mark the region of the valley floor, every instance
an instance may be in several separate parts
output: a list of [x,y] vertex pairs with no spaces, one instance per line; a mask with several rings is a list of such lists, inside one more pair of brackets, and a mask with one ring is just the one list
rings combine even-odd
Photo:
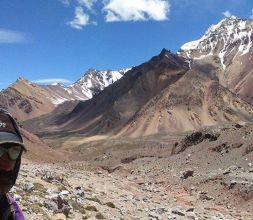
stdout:
[[193,219],[197,220],[208,219],[216,220],[220,219],[229,220],[253,220],[253,149],[252,145],[253,133],[252,125],[234,125],[210,128],[178,136],[160,137],[155,142],[155,137],[151,137],[140,140],[133,139],[100,141],[87,144],[86,149],[80,148],[75,148],[70,161],[63,163],[38,163],[24,158],[18,180],[12,192],[22,207],[27,219],[81,219]]

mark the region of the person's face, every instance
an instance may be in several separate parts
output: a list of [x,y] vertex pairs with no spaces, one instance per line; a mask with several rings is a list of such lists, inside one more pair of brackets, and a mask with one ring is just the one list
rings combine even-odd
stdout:
[[[3,153],[0,157],[0,194],[4,194],[8,192],[12,187],[12,171],[13,171],[16,164],[16,162],[17,158],[11,159],[10,154],[9,156],[10,151],[6,152],[4,152],[1,148],[7,149],[3,147],[5,147],[6,146],[0,146],[0,152]],[[10,150],[11,146],[8,146],[8,150]],[[13,156],[13,152],[11,152],[11,156]],[[11,151],[13,150],[12,148]],[[21,149],[20,152],[21,154]],[[16,154],[18,153],[17,151]]]

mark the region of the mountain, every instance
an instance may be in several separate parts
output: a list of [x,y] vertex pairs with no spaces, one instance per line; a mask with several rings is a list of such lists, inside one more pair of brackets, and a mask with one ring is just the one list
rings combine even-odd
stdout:
[[252,121],[253,111],[253,107],[249,104],[236,96],[226,88],[222,86],[214,79],[210,79],[208,75],[200,71],[191,69],[186,73],[176,82],[174,84],[167,87],[143,106],[132,119],[118,134],[120,136],[131,136],[135,137],[154,134],[166,134],[169,132],[183,132],[191,130],[195,130],[203,127],[216,125],[226,123],[244,121]]
[[79,100],[86,100],[92,98],[94,94],[97,94],[107,86],[121,78],[129,69],[124,69],[117,71],[109,71],[89,70],[77,81],[73,84],[69,86],[65,86],[61,84],[48,85],[44,86],[33,83],[23,78],[20,78],[6,89],[0,91],[0,95],[1,107],[6,108],[17,118],[21,121],[40,116],[48,113],[55,109],[56,106],[66,101]]
[[2,90],[0,93],[0,97],[1,107],[8,109],[10,113],[14,116],[20,121],[39,116],[40,115],[45,114],[53,110],[55,106],[51,100],[50,93],[41,86],[30,82],[20,77],[16,82],[11,85],[6,89]]
[[[135,115],[137,111],[151,99],[168,86],[174,83],[185,74],[188,69],[188,65],[183,58],[181,58],[164,49],[159,55],[154,57],[149,61],[136,67],[134,67],[124,75],[121,79],[104,89],[101,93],[96,95],[91,99],[84,102],[80,102],[73,110],[72,112],[61,117],[56,124],[61,126],[64,131],[79,131],[90,135],[100,133],[108,133],[117,131]],[[43,126],[38,128],[38,132],[42,132],[47,129],[47,126],[43,124]],[[58,129],[57,126],[49,125],[50,133],[54,132],[52,128]]]
[[235,93],[248,102],[253,103],[252,87],[253,79],[253,61],[252,63],[253,55],[253,20],[242,19],[232,16],[232,17],[224,19],[217,24],[210,27],[202,37],[198,40],[186,43],[180,49],[178,53],[181,56],[189,59],[191,68],[197,68],[210,74],[218,78],[220,84]]
[[25,124],[25,128],[32,129],[36,123],[44,126],[37,127],[36,134],[47,139],[55,139],[59,140],[61,137],[65,140],[77,138],[79,143],[85,137],[101,135],[117,137],[128,136],[137,137],[145,135],[173,132],[179,132],[196,129],[204,126],[217,125],[221,123],[225,123],[243,121],[251,121],[253,114],[253,107],[249,104],[238,97],[226,88],[219,84],[217,79],[210,77],[210,75],[197,69],[189,69],[188,64],[186,59],[163,49],[159,55],[127,72],[120,80],[104,89],[103,92],[96,95],[91,99],[85,102],[81,102],[69,113],[60,115],[57,119],[46,121],[54,121],[54,123],[46,124],[36,120]]

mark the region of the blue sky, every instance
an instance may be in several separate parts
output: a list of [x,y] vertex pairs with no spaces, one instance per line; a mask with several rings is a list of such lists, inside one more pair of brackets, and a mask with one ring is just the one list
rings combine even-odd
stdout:
[[80,78],[87,69],[92,68],[104,70],[125,68],[141,64],[160,52],[163,47],[175,52],[184,43],[200,38],[211,24],[217,23],[226,16],[234,15],[244,18],[253,18],[253,0],[126,0],[7,0],[0,0],[0,88],[5,88],[20,76],[32,81],[45,79],[49,83],[55,79],[59,81],[73,82]]

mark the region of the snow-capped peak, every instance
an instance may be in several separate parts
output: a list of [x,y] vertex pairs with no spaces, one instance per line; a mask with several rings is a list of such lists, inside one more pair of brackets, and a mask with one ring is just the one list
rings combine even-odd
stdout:
[[202,37],[198,40],[192,41],[185,44],[180,48],[179,53],[182,56],[193,59],[201,59],[207,56],[211,55],[215,55],[219,57],[221,64],[224,70],[226,67],[224,60],[224,56],[232,52],[232,50],[236,51],[236,56],[240,56],[244,55],[248,53],[252,47],[253,35],[253,21],[251,20],[241,19],[234,16],[221,20],[218,24],[211,25]]
[[[73,84],[68,86],[64,85],[61,83],[54,83],[50,85],[45,85],[37,86],[37,88],[43,91],[45,98],[50,100],[54,105],[60,104],[66,101],[75,100],[83,100],[92,99],[93,95],[98,93],[106,87],[120,79],[125,73],[132,68],[127,68],[129,69],[124,69],[116,71],[111,71],[109,70],[105,71],[101,71],[93,69],[89,69],[80,79]],[[31,85],[36,88],[36,83],[32,83],[22,78],[17,79],[17,83],[25,81],[27,85]]]
[[106,87],[120,79],[125,73],[131,69],[132,68],[128,68],[126,69],[122,69],[117,71],[113,71],[109,70],[101,71],[94,69],[90,69],[76,82],[70,86],[72,88],[76,90],[81,90],[81,93],[85,94],[88,98],[92,98],[94,94],[99,93],[97,92],[101,91]]

